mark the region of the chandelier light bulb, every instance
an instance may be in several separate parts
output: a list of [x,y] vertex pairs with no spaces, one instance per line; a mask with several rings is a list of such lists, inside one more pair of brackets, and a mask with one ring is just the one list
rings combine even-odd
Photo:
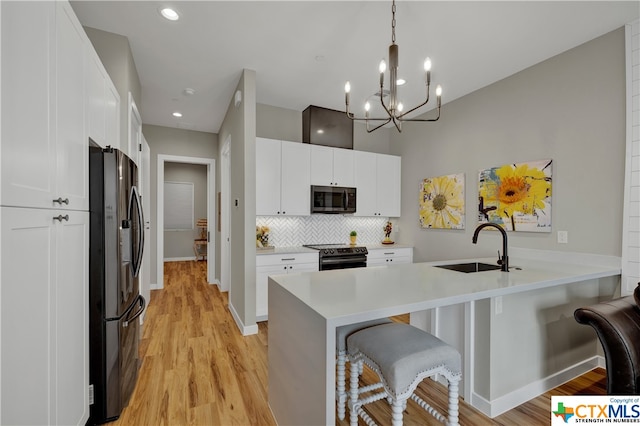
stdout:
[[427,72],[431,70],[431,61],[429,57],[427,57],[424,62],[424,71]]
[[379,66],[379,71],[380,73],[384,73],[386,70],[386,63],[383,58],[380,63]]
[[402,112],[403,108],[404,108],[402,103],[400,103],[402,102],[398,103],[397,107],[397,111],[400,112]]
[[345,92],[346,93],[350,93],[351,87],[350,83],[348,80],[345,84],[344,88]]
[[442,93],[442,88],[439,84],[436,88],[436,95],[437,97],[441,97]]
[[368,112],[370,111],[371,106],[369,102],[366,102],[364,106],[365,111]]

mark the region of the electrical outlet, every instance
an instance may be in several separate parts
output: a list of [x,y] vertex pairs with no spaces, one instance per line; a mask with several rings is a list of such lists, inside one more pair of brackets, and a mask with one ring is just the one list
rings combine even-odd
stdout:
[[503,308],[503,297],[501,296],[497,296],[495,299],[495,314],[498,315],[502,314]]
[[557,242],[561,244],[567,244],[568,242],[568,231],[558,231],[557,234]]

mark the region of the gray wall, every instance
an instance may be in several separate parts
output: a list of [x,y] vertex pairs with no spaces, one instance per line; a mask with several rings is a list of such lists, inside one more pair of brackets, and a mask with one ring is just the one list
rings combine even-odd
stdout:
[[[150,231],[151,237],[149,248],[151,255],[151,284],[157,284],[157,245],[156,236],[157,230],[156,226],[157,220],[157,171],[158,155],[172,155],[190,157],[210,158],[218,160],[218,139],[217,134],[143,124],[143,133],[149,145],[151,154],[151,227]],[[216,243],[216,254],[220,245]],[[216,261],[216,268],[219,262]]]
[[[402,216],[397,227],[399,242],[415,246],[414,256],[415,262],[481,256],[495,256],[500,245],[497,233],[482,235],[476,247],[470,241],[477,222],[478,170],[510,163],[553,158],[552,233],[509,233],[509,244],[516,247],[581,252],[621,256],[625,153],[625,66],[624,33],[623,28],[591,41],[443,106],[442,117],[438,123],[406,125],[401,133],[393,137],[392,153],[402,155]],[[461,172],[466,173],[466,229],[458,231],[446,230],[422,230],[418,223],[418,187],[423,178]],[[557,244],[557,230],[568,230],[569,244]]]
[[[255,313],[256,300],[255,295],[256,262],[255,253],[255,217],[256,187],[255,164],[256,112],[256,72],[251,70],[243,70],[236,89],[242,91],[242,102],[237,108],[231,99],[219,133],[219,141],[225,141],[229,136],[231,140],[230,153],[230,187],[232,204],[230,208],[231,248],[230,246],[231,274],[229,304],[246,327],[256,326]],[[216,246],[220,247],[220,233],[216,231]]]
[[[302,142],[302,111],[298,111],[272,106],[261,104],[257,104],[256,109],[256,135],[259,137],[275,139],[298,142]],[[375,132],[368,134],[364,125],[356,122],[354,125],[354,149],[357,150],[388,154],[390,149],[390,138],[393,134],[390,129],[381,129]]]
[[135,65],[129,43],[127,37],[89,27],[83,27],[86,33],[94,47],[99,57],[116,88],[120,97],[120,147],[128,146],[128,93],[131,92],[135,103],[142,117],[143,113],[141,109],[142,97],[141,85]]
[[194,192],[193,219],[194,228],[189,230],[173,230],[164,232],[164,259],[179,258],[193,258],[195,255],[193,244],[195,238],[199,238],[199,230],[196,225],[199,218],[207,219],[207,166],[200,164],[178,163],[165,162],[164,177],[164,182],[173,182],[192,183]]

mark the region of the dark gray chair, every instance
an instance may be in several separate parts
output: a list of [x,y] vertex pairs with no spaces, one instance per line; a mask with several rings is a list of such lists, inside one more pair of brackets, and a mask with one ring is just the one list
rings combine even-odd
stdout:
[[574,317],[578,323],[593,327],[602,345],[605,354],[607,375],[607,394],[612,395],[635,395],[640,394],[640,305],[640,282],[633,295],[599,303],[591,306],[579,308],[574,312]]

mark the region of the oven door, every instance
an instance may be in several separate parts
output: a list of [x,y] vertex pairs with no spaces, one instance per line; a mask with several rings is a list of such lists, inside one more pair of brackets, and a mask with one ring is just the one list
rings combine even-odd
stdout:
[[367,255],[357,254],[359,255],[353,255],[337,256],[325,258],[320,257],[319,270],[322,271],[340,269],[367,267]]

